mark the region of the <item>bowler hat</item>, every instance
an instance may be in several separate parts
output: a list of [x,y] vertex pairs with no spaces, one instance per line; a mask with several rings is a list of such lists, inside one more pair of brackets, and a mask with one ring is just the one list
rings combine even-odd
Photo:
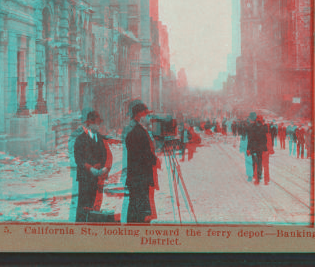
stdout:
[[85,122],[87,124],[94,124],[103,122],[103,121],[100,117],[99,113],[96,111],[92,111],[88,113],[87,118]]
[[152,111],[149,111],[147,106],[139,99],[135,99],[129,103],[129,110],[127,114],[127,115],[132,117],[133,118],[134,118],[136,114],[143,111],[147,111],[147,114],[152,113]]
[[152,113],[152,111],[149,111],[147,106],[143,103],[138,103],[140,104],[136,104],[133,108],[132,106],[132,117],[134,118],[136,115],[137,114],[144,111],[147,115],[148,114]]
[[132,109],[133,107],[140,103],[141,103],[143,102],[139,99],[136,99],[129,102],[129,103],[127,115],[131,117],[133,116]]

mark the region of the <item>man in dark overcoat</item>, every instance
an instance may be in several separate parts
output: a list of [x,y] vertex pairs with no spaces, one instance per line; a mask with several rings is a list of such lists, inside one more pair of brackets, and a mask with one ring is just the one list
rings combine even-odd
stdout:
[[277,138],[278,132],[277,125],[275,124],[275,120],[274,120],[270,123],[269,127],[272,141],[272,145],[274,148],[275,142],[275,138]]
[[152,212],[151,208],[150,197],[150,188],[155,186],[153,174],[153,167],[161,164],[155,153],[151,139],[146,129],[140,124],[140,120],[150,113],[146,105],[142,103],[137,103],[132,109],[132,119],[133,127],[131,131],[127,134],[125,142],[127,150],[127,174],[126,185],[129,191],[129,203],[127,215],[127,223],[150,223]]
[[237,125],[235,120],[234,119],[231,127],[232,129],[233,136],[236,136],[237,129]]
[[[263,120],[261,116],[257,116],[255,123],[252,124],[248,129],[248,136],[247,155],[252,155],[253,166],[253,170],[255,179],[255,183],[258,184],[262,177],[262,155],[264,151],[267,151],[267,130],[265,126],[263,124]],[[254,116],[256,118],[256,114],[252,113],[251,112],[252,121]]]
[[286,133],[286,126],[284,126],[284,123],[281,123],[279,127],[278,136],[279,136],[281,149],[285,149],[285,145]]
[[299,126],[296,130],[297,149],[297,157],[298,159],[300,155],[302,159],[304,158],[304,154],[305,136],[305,129],[304,129],[302,124],[299,124]]
[[77,180],[79,183],[79,188],[78,203],[76,217],[76,222],[85,222],[89,211],[94,209],[97,193],[99,190],[102,194],[104,176],[107,177],[111,167],[112,156],[109,148],[104,141],[104,137],[99,132],[99,127],[102,121],[99,115],[95,110],[87,114],[86,127],[83,127],[83,133],[77,137],[74,147],[74,155],[77,166]]

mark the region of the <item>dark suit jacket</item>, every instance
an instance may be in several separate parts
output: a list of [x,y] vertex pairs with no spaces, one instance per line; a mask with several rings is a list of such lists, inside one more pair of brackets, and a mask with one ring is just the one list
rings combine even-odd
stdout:
[[278,133],[278,131],[275,124],[273,124],[271,128],[270,126],[270,133],[272,138],[274,138]]
[[107,160],[107,150],[104,144],[104,137],[98,133],[97,136],[98,142],[96,142],[89,137],[84,131],[80,136],[77,137],[74,147],[74,153],[75,161],[77,165],[77,181],[91,182],[95,182],[98,178],[94,176],[90,173],[90,168],[93,167],[100,169],[104,167]]
[[250,151],[251,154],[254,153],[265,151],[267,151],[267,135],[268,129],[266,125],[262,125],[258,126],[256,123],[251,125],[248,128],[248,141],[247,150]]
[[278,133],[279,137],[285,138],[286,136],[286,127],[284,126],[280,126],[278,130]]
[[150,186],[154,186],[153,173],[153,166],[156,165],[157,158],[154,153],[150,137],[148,133],[140,124],[136,122],[136,124],[132,130],[128,133],[126,138],[127,158],[127,175],[126,186],[133,189],[137,188],[141,191],[141,188],[147,188]]
[[305,130],[302,128],[297,128],[296,130],[297,142],[303,144],[305,143]]

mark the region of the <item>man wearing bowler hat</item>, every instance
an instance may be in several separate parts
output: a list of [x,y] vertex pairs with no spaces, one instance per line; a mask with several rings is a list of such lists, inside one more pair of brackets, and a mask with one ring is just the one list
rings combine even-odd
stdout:
[[112,155],[104,136],[99,133],[99,128],[102,121],[97,111],[90,111],[87,116],[87,120],[85,121],[86,127],[83,127],[83,133],[77,137],[74,147],[74,155],[77,166],[77,180],[79,183],[79,189],[78,204],[76,218],[76,222],[86,222],[88,211],[96,209],[96,198],[98,190],[102,195],[103,184],[104,180],[107,176],[110,170],[112,162]]
[[132,127],[126,136],[125,142],[127,150],[127,174],[126,185],[129,191],[129,203],[127,215],[127,222],[129,223],[136,222],[149,223],[152,215],[151,202],[155,199],[150,199],[150,188],[155,186],[153,171],[153,167],[161,164],[155,153],[151,139],[146,129],[140,123],[141,119],[146,117],[151,112],[144,103],[138,101],[131,109],[132,123],[131,121]]
[[252,122],[254,122],[248,129],[248,135],[247,156],[252,155],[253,169],[253,171],[255,179],[255,184],[258,184],[262,177],[262,157],[263,151],[267,151],[267,133],[266,128],[263,124],[263,120],[262,116],[257,116],[255,112],[252,112],[249,117]]

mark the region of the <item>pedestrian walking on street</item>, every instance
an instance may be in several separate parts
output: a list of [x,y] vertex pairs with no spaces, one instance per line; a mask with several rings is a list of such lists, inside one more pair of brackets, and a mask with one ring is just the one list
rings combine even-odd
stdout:
[[312,129],[309,125],[308,127],[305,134],[305,144],[307,151],[307,158],[310,158],[311,156],[311,149],[312,141],[311,143],[312,137]]
[[83,133],[77,137],[74,147],[74,156],[77,167],[77,180],[79,183],[79,190],[77,211],[76,218],[76,222],[86,222],[89,211],[94,210],[99,210],[102,202],[104,181],[108,178],[108,174],[112,165],[112,155],[107,142],[106,138],[99,133],[99,128],[102,121],[97,111],[91,111],[87,116],[86,127],[83,127]]
[[242,128],[241,121],[239,118],[237,121],[237,134],[239,138],[242,134]]
[[227,132],[230,134],[232,131],[232,123],[231,119],[229,119],[226,124],[227,124]]
[[223,135],[227,135],[227,121],[225,117],[222,122],[222,133]]
[[190,161],[193,157],[193,155],[196,151],[197,146],[200,145],[201,141],[201,139],[199,135],[197,134],[192,126],[190,126],[188,130],[188,137],[189,141],[186,146],[188,151],[188,161]]
[[236,137],[237,127],[236,121],[234,119],[233,122],[231,126],[233,135],[234,136]]
[[127,150],[127,176],[126,185],[129,191],[129,202],[127,216],[127,223],[149,223],[152,218],[154,203],[154,195],[150,189],[155,188],[156,185],[154,180],[153,167],[156,166],[160,167],[160,162],[155,153],[152,142],[148,133],[144,127],[140,123],[141,119],[146,117],[150,113],[146,105],[142,103],[139,103],[132,107],[132,118],[135,125],[127,135],[125,142]]
[[296,126],[294,124],[293,120],[291,123],[292,124],[288,126],[286,130],[287,131],[286,133],[288,137],[289,141],[289,153],[291,156],[292,152],[292,148],[293,150],[293,156],[295,156],[296,148],[296,132],[295,134]]
[[181,155],[182,157],[180,161],[184,162],[185,160],[185,152],[187,148],[188,143],[191,138],[190,133],[188,129],[188,125],[185,123],[184,125],[183,123],[181,134]]
[[204,126],[205,131],[208,130],[210,130],[212,126],[209,118],[208,118]]
[[277,137],[278,133],[277,126],[275,123],[275,120],[273,120],[273,123],[272,121],[270,125],[269,129],[270,127],[270,131],[272,142],[272,146],[274,146],[272,147],[277,146]]
[[243,153],[245,158],[245,166],[247,178],[247,181],[251,182],[252,181],[253,173],[253,168],[252,157],[249,155],[247,155],[248,136],[248,129],[250,126],[250,121],[249,118],[245,124],[245,131],[243,131],[243,134],[240,141],[240,153]]
[[[255,123],[250,127],[249,126],[248,137],[247,155],[252,155],[253,165],[254,181],[256,185],[258,184],[262,177],[262,157],[263,151],[267,151],[267,143],[266,128],[263,124],[263,119],[261,116],[257,116]],[[250,116],[251,120],[256,117],[256,113],[252,112]]]
[[264,152],[263,150],[262,159],[262,163],[264,178],[264,184],[267,185],[268,185],[270,181],[269,162],[270,155],[274,154],[274,151],[272,143],[272,140],[270,126],[271,125],[265,124],[265,129],[267,141],[267,148]]
[[284,123],[281,123],[279,127],[278,134],[280,141],[280,143],[281,149],[285,150],[285,146],[286,132],[286,126],[285,128]]
[[297,147],[297,157],[298,159],[300,155],[302,160],[304,157],[304,152],[305,136],[305,129],[304,129],[302,124],[299,124],[299,126],[296,130]]

